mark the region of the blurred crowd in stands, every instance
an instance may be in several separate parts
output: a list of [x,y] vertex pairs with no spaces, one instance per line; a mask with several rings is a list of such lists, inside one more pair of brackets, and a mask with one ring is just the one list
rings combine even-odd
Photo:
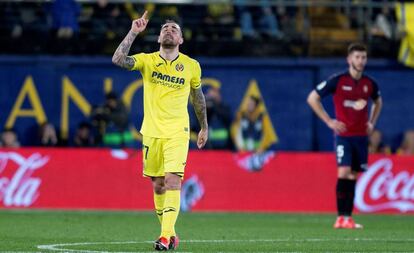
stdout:
[[[137,140],[133,138],[131,130],[132,125],[130,124],[129,112],[124,104],[115,92],[110,92],[106,94],[104,103],[94,106],[90,115],[85,121],[80,122],[71,139],[67,140],[60,138],[59,132],[53,124],[49,122],[44,122],[39,125],[37,131],[35,145],[46,147],[63,147],[67,146],[76,147],[107,147],[116,148],[133,147],[137,145]],[[14,129],[5,128],[1,134],[0,143],[0,147],[12,148],[20,146],[17,133]]]
[[0,1],[0,54],[65,54],[88,55],[111,55],[130,27],[132,20],[138,18],[146,9],[149,13],[150,21],[146,31],[135,43],[132,52],[157,50],[156,41],[160,26],[166,19],[174,19],[182,24],[184,37],[187,42],[183,44],[183,51],[193,56],[329,56],[342,55],[348,42],[357,40],[368,42],[373,57],[395,57],[400,34],[393,7],[389,1],[376,1],[375,8],[358,7],[358,1],[345,1],[353,5],[340,5],[335,7],[300,5],[296,6],[292,4],[296,0],[291,0],[288,6],[281,0],[279,5],[276,1],[258,0],[256,5],[247,5],[245,0],[223,1],[219,3],[200,4],[196,5],[186,4],[175,5],[150,3],[140,4],[128,1],[122,2],[110,2],[102,0],[79,2],[72,0],[56,0],[52,1]]

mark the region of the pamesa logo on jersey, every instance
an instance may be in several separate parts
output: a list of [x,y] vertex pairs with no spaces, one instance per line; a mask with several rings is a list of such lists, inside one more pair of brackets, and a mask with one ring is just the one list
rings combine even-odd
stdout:
[[185,83],[185,78],[174,76],[169,75],[160,73],[155,71],[153,71],[151,77],[151,82],[155,83],[156,84],[160,84],[169,87],[177,89],[182,87]]

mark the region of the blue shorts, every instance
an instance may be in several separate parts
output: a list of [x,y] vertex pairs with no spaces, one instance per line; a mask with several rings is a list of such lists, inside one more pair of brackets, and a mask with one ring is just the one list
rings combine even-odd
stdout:
[[367,167],[368,155],[368,136],[354,136],[346,137],[336,136],[336,155],[338,168],[340,166],[350,166],[352,170],[358,172],[362,172],[366,171]]

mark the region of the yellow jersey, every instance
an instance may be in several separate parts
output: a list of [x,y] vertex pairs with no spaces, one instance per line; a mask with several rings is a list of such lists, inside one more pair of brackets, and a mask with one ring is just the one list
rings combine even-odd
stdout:
[[190,129],[189,128],[189,119],[187,107],[190,90],[192,88],[196,89],[201,87],[201,69],[198,62],[184,54],[180,53],[176,59],[169,61],[163,58],[158,51],[150,54],[142,53],[131,56],[136,61],[132,70],[139,70],[142,75],[144,87],[143,96],[144,117],[140,131],[142,135],[157,138],[167,138],[184,137],[189,138]]

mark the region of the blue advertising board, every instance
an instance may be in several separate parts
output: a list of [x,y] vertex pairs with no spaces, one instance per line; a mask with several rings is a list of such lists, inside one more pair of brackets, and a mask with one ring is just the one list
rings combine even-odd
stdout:
[[[143,116],[142,103],[142,81],[139,73],[123,70],[113,65],[108,57],[22,57],[2,56],[0,60],[0,123],[3,128],[11,127],[16,130],[23,145],[36,145],[38,125],[45,121],[51,122],[58,130],[60,136],[70,141],[78,124],[89,119],[92,108],[104,102],[106,91],[116,91],[130,110],[130,121],[138,130]],[[336,72],[347,68],[344,60],[270,59],[199,59],[202,67],[204,88],[214,84],[220,86],[223,100],[235,115],[250,83],[255,81],[259,88],[274,128],[280,141],[273,147],[280,150],[304,151],[317,150],[333,150],[333,139],[330,130],[317,119],[306,103],[306,97],[316,84]],[[398,66],[394,62],[378,61],[371,62],[367,72],[376,78],[381,88],[385,105],[378,126],[390,141],[394,141],[405,129],[414,128],[414,115],[411,111],[411,104],[414,97],[414,71]],[[324,103],[328,111],[332,113],[331,99],[326,99]]]

